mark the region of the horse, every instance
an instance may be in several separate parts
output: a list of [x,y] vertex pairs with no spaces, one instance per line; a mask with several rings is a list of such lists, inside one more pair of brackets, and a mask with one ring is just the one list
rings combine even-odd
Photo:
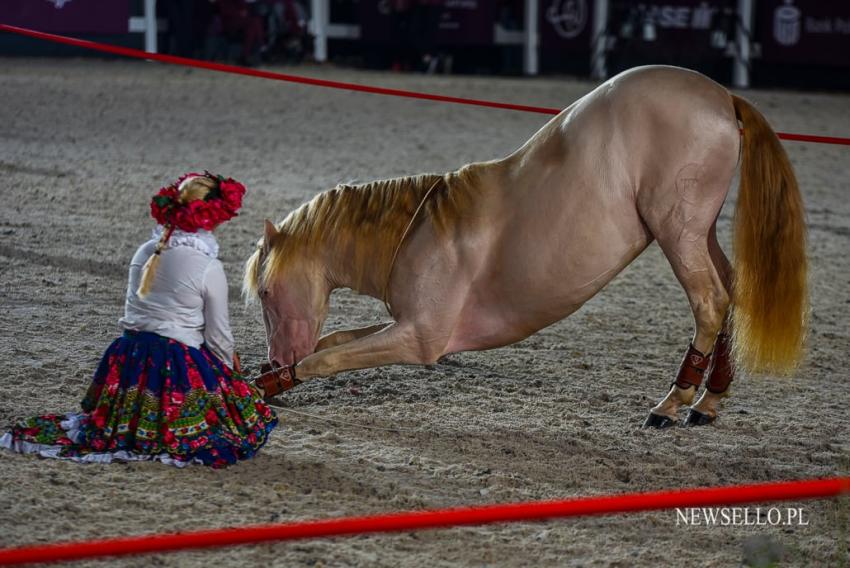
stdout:
[[[793,168],[775,132],[754,105],[697,72],[669,66],[645,66],[622,72],[564,109],[514,152],[504,158],[467,165],[446,174],[426,174],[336,187],[320,194],[275,224],[266,220],[264,233],[246,264],[242,290],[248,299],[260,299],[273,373],[256,381],[268,397],[303,381],[351,370],[394,364],[428,365],[451,353],[496,348],[517,342],[575,312],[656,240],[690,301],[695,332],[668,392],[649,412],[644,427],[711,424],[738,368],[753,374],[791,374],[803,356],[808,301],[805,211]],[[334,332],[320,337],[332,289],[346,288],[384,301],[393,322]],[[733,222],[734,266],[718,244],[715,225],[740,161],[740,187]]]

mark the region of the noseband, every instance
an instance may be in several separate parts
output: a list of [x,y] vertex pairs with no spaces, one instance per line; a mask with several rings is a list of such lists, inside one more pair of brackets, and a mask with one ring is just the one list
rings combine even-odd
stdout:
[[254,385],[262,389],[264,398],[272,397],[291,389],[303,383],[296,377],[295,364],[275,369],[268,363],[261,365],[261,374],[254,381]]

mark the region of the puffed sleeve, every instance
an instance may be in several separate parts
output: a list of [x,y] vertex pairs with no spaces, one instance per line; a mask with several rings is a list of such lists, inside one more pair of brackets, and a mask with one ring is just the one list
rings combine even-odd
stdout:
[[232,368],[232,356],[234,349],[234,340],[230,329],[228,306],[228,287],[223,266],[219,260],[213,260],[208,267],[204,276],[204,316],[205,322],[204,335],[205,343],[210,350],[230,367]]

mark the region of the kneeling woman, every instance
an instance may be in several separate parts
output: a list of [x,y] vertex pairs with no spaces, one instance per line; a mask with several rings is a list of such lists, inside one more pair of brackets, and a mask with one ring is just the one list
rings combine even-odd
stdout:
[[251,457],[262,447],[278,420],[272,411],[240,375],[228,315],[228,288],[222,263],[217,259],[218,245],[211,230],[236,215],[246,188],[236,181],[207,174],[189,174],[161,190],[152,200],[151,211],[158,224],[152,239],[141,246],[131,260],[124,318],[119,321],[124,332],[105,352],[82,403],[82,413],[38,416],[22,422],[0,439],[0,446],[13,450],[84,462],[101,462],[157,459],[180,467],[195,462],[220,467]]

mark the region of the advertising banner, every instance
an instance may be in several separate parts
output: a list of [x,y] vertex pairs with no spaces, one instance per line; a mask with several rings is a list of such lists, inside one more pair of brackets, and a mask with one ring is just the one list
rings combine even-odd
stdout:
[[539,9],[540,13],[540,20],[539,24],[541,53],[544,58],[561,54],[569,55],[586,54],[590,52],[594,0],[541,0]]
[[762,55],[765,61],[777,63],[815,64],[833,66],[850,66],[850,2],[829,0],[760,0],[757,5],[757,38],[762,46]]
[[611,2],[608,34],[615,40],[607,57],[607,70],[612,74],[640,65],[655,64],[677,65],[697,70],[722,81],[729,80],[726,76],[731,70],[729,54],[735,38],[735,14],[736,0],[651,0],[634,2],[622,0]]
[[361,40],[368,43],[377,44],[383,44],[394,43],[399,35],[395,28],[399,26],[400,13],[404,7],[396,8],[395,3],[390,0],[359,0],[358,20],[361,30]]
[[643,53],[664,61],[677,60],[701,60],[718,59],[723,56],[726,44],[734,40],[735,2],[731,0],[656,0],[656,1],[616,3],[621,7],[612,14],[612,33],[618,36],[620,42],[633,44]]
[[489,45],[493,43],[494,27],[496,19],[496,3],[491,0],[444,0],[440,2],[432,2],[436,24],[436,43],[443,45]]
[[542,72],[569,72],[586,73],[589,69],[594,11],[594,0],[540,0],[539,11],[540,57],[540,67]]
[[497,5],[491,0],[434,0],[417,2],[396,0],[360,0],[361,39],[370,43],[414,43],[448,47],[459,46],[484,46],[492,44]]
[[1,0],[0,5],[0,21],[6,24],[54,33],[109,34],[120,34],[128,32],[129,9],[129,0]]

